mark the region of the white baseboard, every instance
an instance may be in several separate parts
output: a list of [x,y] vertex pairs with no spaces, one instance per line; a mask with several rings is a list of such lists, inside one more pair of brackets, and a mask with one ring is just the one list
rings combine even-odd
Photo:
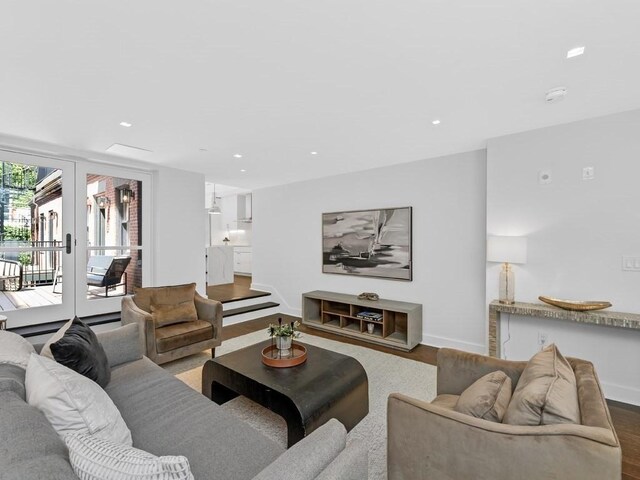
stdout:
[[635,388],[619,385],[604,382],[600,381],[606,398],[612,400],[634,405],[640,406],[640,390]]
[[443,337],[427,335],[423,335],[422,344],[438,347],[452,348],[465,351],[486,355],[487,353],[487,347],[483,344],[477,344]]

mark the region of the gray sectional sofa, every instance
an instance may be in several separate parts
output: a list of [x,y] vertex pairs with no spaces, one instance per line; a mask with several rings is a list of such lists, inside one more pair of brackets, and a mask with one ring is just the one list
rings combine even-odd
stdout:
[[[227,480],[244,479],[265,480],[276,479],[363,480],[367,478],[367,451],[363,444],[356,442],[346,445],[346,430],[338,421],[332,420],[288,450],[279,445],[189,387],[141,354],[141,341],[137,325],[133,324],[97,334],[106,352],[112,371],[111,380],[105,390],[119,409],[132,434],[133,446],[157,455],[183,455],[188,457],[195,480],[214,479]],[[0,480],[27,480],[36,479],[59,480],[76,479],[68,459],[66,447],[41,412],[25,402],[24,370],[13,365],[1,364],[0,372]]]

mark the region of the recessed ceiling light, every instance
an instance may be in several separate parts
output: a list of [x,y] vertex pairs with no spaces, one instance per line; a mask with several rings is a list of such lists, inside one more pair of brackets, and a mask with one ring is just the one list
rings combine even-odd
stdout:
[[240,154],[234,154],[233,157],[236,158],[242,158],[242,155]]
[[132,127],[132,124],[128,122],[123,121],[122,123],[121,121],[119,125],[125,127]]
[[570,49],[567,53],[567,58],[570,58],[578,56],[584,54],[585,48],[584,46],[574,48]]
[[247,171],[245,169],[241,169],[240,172],[244,173]]
[[439,125],[441,122],[441,120],[437,119],[436,119],[432,121],[432,124],[435,125]]
[[309,153],[312,155],[316,155],[319,153],[317,151],[313,151]]

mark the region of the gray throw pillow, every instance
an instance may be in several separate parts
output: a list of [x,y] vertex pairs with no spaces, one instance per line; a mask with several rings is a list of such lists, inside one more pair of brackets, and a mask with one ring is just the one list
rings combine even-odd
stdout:
[[59,363],[94,381],[104,388],[110,382],[111,372],[106,354],[92,329],[76,316],[66,330],[61,338],[50,345],[53,359]]
[[502,371],[494,371],[480,378],[465,390],[460,396],[454,408],[455,411],[479,418],[495,422],[501,422],[509,404],[512,392],[512,383],[510,378]]

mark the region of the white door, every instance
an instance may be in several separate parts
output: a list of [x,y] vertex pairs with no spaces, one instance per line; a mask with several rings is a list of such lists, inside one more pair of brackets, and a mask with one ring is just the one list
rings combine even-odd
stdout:
[[0,149],[0,313],[8,318],[8,328],[32,324],[45,323],[70,318],[75,311],[75,290],[73,280],[76,254],[74,242],[75,163],[37,155],[14,152],[8,149]]
[[84,162],[77,164],[77,195],[79,200],[76,204],[77,234],[76,291],[77,315],[84,316],[121,311],[122,296],[133,294],[136,288],[150,283],[151,273],[151,263],[149,254],[150,232],[151,175],[146,172],[120,167]]

